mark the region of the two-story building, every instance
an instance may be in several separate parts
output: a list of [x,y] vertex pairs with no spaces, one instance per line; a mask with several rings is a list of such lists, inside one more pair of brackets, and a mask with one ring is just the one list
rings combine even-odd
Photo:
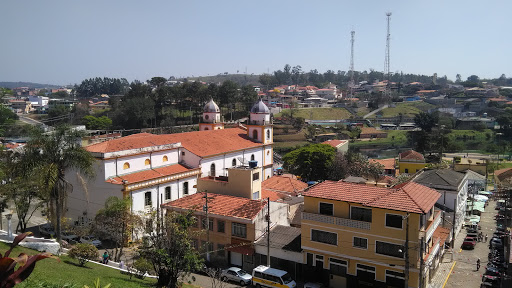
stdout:
[[304,252],[304,261],[311,277],[332,287],[403,287],[407,281],[409,287],[424,287],[438,264],[439,258],[443,250],[447,229],[440,227],[441,213],[435,210],[434,206],[440,195],[437,191],[413,182],[407,182],[391,188],[385,188],[354,183],[325,181],[304,192],[304,211],[302,215],[302,248]]
[[409,150],[399,154],[398,160],[399,172],[401,174],[405,173],[408,174],[413,174],[419,171],[425,167],[426,163],[423,155],[413,150]]
[[182,133],[157,135],[146,133],[141,133],[93,144],[85,147],[97,160],[94,166],[96,177],[92,179],[85,179],[75,172],[66,173],[67,179],[74,189],[67,199],[68,217],[83,223],[93,219],[98,210],[103,208],[105,200],[110,196],[123,197],[131,197],[133,211],[145,211],[149,209],[156,209],[163,203],[196,193],[197,178],[210,176],[214,177],[227,176],[227,169],[232,167],[247,166],[249,161],[254,161],[261,171],[259,175],[261,180],[272,177],[273,153],[272,148],[273,132],[269,108],[260,101],[252,107],[249,122],[246,126],[224,129],[223,123],[219,123],[220,111],[213,101],[206,105],[202,123],[200,123],[200,131]]

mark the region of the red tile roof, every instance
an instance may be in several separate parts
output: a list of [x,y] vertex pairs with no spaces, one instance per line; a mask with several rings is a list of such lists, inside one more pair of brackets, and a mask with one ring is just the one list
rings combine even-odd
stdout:
[[270,190],[262,188],[262,193],[261,198],[264,199],[269,199],[269,200],[274,202],[283,199],[285,199],[287,195],[282,193],[277,192]]
[[219,154],[244,149],[261,146],[263,144],[254,142],[247,136],[245,130],[238,128],[231,128],[229,129],[198,131],[172,134],[157,135],[146,133],[136,134],[100,143],[90,145],[86,147],[86,151],[93,152],[106,153],[155,146],[181,142],[182,146],[191,152],[201,157]]
[[433,207],[440,195],[437,191],[422,185],[412,182],[408,182],[392,188],[386,188],[344,182],[325,181],[315,186],[302,194],[306,196],[363,204],[364,206],[417,213],[425,213]]
[[399,159],[402,160],[413,160],[424,161],[424,156],[418,152],[417,152],[413,150],[409,150],[404,152],[399,155]]
[[301,181],[294,178],[282,176],[274,176],[262,182],[262,189],[266,189],[271,191],[284,193],[291,194],[295,196],[309,186]]
[[[245,198],[225,195],[210,193],[208,193],[209,204],[209,214],[239,218],[251,220],[255,218],[260,211],[266,206],[266,201],[253,200]],[[203,211],[203,207],[205,200],[202,196],[206,196],[204,192],[198,192],[198,193],[188,196],[163,204],[161,207],[173,209],[171,208],[190,209],[196,211]]]
[[389,158],[387,159],[369,159],[369,161],[374,163],[378,163],[384,166],[383,169],[389,169],[393,170],[396,169],[395,166],[395,159],[393,158]]
[[195,169],[190,169],[180,164],[171,165],[137,172],[133,173],[110,178],[105,181],[113,184],[123,184],[123,180],[127,180],[127,184],[140,182],[172,175],[192,170]]
[[326,144],[331,146],[335,148],[336,148],[340,145],[344,144],[348,142],[347,140],[329,140],[321,143],[322,144]]
[[512,168],[506,168],[502,169],[494,171],[495,178],[496,177],[497,177],[499,181],[503,181],[507,179],[508,178],[512,177]]

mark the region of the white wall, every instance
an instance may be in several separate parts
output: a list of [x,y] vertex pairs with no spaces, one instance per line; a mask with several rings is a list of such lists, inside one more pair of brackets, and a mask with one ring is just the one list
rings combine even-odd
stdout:
[[192,153],[188,150],[184,148],[180,148],[179,151],[180,155],[179,156],[180,161],[182,161],[188,165],[188,166],[196,168],[197,167],[199,167],[201,157],[198,156]]
[[[201,169],[202,177],[206,177],[209,175],[211,164],[214,163],[217,176],[227,174],[225,168],[232,168],[232,160],[235,159],[238,167],[242,163],[237,159],[241,158],[245,159],[246,164],[251,159],[251,155],[254,155],[254,159],[258,162],[258,167],[261,167],[263,164],[263,153],[264,149],[261,147],[257,147],[240,151],[232,152],[212,157],[202,159],[201,164]],[[265,164],[269,164],[271,162],[265,161]],[[272,150],[269,155],[272,156]],[[189,163],[185,161],[189,166]],[[271,161],[271,157],[269,161]]]
[[[288,204],[275,202],[271,201],[270,206],[270,213],[271,227],[278,225],[289,226],[288,209]],[[267,212],[268,207],[266,205],[256,217],[255,222],[255,240],[262,236],[265,232],[267,228],[267,223],[265,219]]]

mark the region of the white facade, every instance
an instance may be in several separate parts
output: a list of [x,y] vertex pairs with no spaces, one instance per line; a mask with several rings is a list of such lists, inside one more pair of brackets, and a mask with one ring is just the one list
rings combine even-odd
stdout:
[[29,96],[29,100],[33,106],[36,105],[40,106],[44,106],[48,105],[49,99],[49,97],[41,96]]
[[[441,195],[437,202],[442,205],[453,210],[456,206],[455,221],[455,236],[456,238],[464,224],[466,213],[466,203],[468,195],[468,186],[467,173],[460,183],[457,191],[438,190]],[[454,220],[453,219],[453,213],[449,213],[450,221]]]

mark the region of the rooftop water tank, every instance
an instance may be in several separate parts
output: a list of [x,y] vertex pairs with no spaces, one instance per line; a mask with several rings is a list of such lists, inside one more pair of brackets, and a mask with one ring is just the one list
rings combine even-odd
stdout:
[[249,167],[252,168],[256,168],[258,163],[258,161],[254,160],[250,160],[249,162],[248,160]]

